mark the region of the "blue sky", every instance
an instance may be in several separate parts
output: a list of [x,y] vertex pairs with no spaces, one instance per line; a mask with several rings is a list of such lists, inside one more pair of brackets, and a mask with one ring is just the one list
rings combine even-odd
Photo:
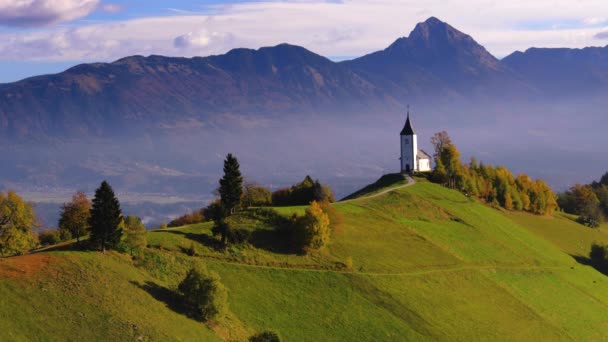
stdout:
[[359,56],[384,48],[399,37],[407,36],[416,24],[433,15],[471,35],[497,57],[503,57],[514,51],[534,47],[566,47],[605,46],[608,42],[608,0],[542,0],[513,2],[486,0],[385,0],[371,1],[361,0],[229,1],[207,0],[158,1],[124,0],[0,0],[0,82],[9,82],[33,75],[58,72],[78,63],[89,62],[109,62],[125,56],[157,54],[186,57],[224,53],[235,47],[257,48],[287,42],[305,47],[330,58],[341,59]]

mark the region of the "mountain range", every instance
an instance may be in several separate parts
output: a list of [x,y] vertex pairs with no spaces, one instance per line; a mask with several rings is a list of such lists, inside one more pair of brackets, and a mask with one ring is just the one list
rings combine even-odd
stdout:
[[159,131],[182,127],[196,127],[220,125],[226,116],[280,118],[295,116],[359,113],[371,113],[378,110],[399,111],[409,102],[507,99],[534,100],[551,96],[601,96],[608,88],[608,47],[579,49],[530,49],[524,52],[516,52],[500,60],[492,55],[472,38],[436,18],[432,17],[415,27],[408,37],[399,38],[386,49],[350,61],[334,62],[301,47],[285,44],[257,49],[234,49],[224,55],[188,58],[131,56],[109,63],[81,64],[58,74],[33,77],[12,83],[0,85],[0,136],[18,141],[53,137],[110,136],[136,130]]

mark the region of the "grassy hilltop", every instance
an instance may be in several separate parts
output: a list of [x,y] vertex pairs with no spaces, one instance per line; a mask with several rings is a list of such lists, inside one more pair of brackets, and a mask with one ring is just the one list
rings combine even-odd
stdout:
[[[0,332],[10,340],[245,340],[254,333],[269,329],[279,332],[285,341],[488,340],[608,340],[608,277],[575,261],[586,256],[593,241],[608,243],[608,231],[584,228],[562,215],[543,217],[492,209],[456,192],[431,183],[419,183],[374,197],[364,197],[333,205],[344,216],[344,224],[333,234],[331,244],[319,253],[305,256],[284,253],[268,236],[273,223],[254,209],[244,212],[235,218],[237,226],[253,230],[253,244],[221,251],[215,250],[210,223],[152,232],[148,236],[149,247],[142,262],[120,254],[70,251],[69,246],[39,253],[0,261]],[[192,264],[201,261],[218,274],[229,291],[230,315],[223,323],[208,326],[189,318],[174,300],[174,290]],[[304,211],[300,206],[277,210],[282,216]],[[188,256],[187,251],[193,244],[198,256]]]

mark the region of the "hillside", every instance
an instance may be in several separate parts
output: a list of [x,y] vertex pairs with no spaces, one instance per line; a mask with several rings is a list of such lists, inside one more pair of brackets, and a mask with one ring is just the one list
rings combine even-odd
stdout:
[[[254,332],[270,329],[278,331],[286,341],[400,340],[607,340],[608,278],[589,267],[578,264],[572,256],[584,257],[591,241],[608,242],[608,235],[603,228],[598,231],[580,228],[563,216],[541,217],[518,213],[507,213],[487,207],[457,192],[420,180],[416,184],[374,197],[364,197],[334,205],[344,218],[343,226],[336,231],[328,248],[310,257],[283,253],[271,236],[272,225],[261,210],[248,210],[234,219],[238,227],[253,230],[252,245],[231,247],[225,253],[215,250],[208,223],[149,233],[146,261],[138,265],[118,254],[53,250],[22,257],[4,259],[0,263],[0,327],[15,340],[84,338],[106,340],[210,340],[221,338],[242,340]],[[203,260],[211,270],[218,272],[229,291],[231,315],[227,321],[210,329],[184,316],[171,302],[171,292],[195,260]],[[193,243],[200,257],[188,257],[184,252]],[[279,209],[281,215],[303,211],[301,207]],[[570,243],[575,234],[579,244]],[[352,269],[345,267],[352,258]]]

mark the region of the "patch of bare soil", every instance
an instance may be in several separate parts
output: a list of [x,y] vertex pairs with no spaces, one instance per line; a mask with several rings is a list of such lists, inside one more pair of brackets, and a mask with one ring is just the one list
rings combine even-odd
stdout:
[[44,254],[30,254],[28,255],[19,256],[8,258],[0,259],[0,278],[11,279],[19,279],[28,276],[34,275],[51,263],[55,262],[58,258]]

